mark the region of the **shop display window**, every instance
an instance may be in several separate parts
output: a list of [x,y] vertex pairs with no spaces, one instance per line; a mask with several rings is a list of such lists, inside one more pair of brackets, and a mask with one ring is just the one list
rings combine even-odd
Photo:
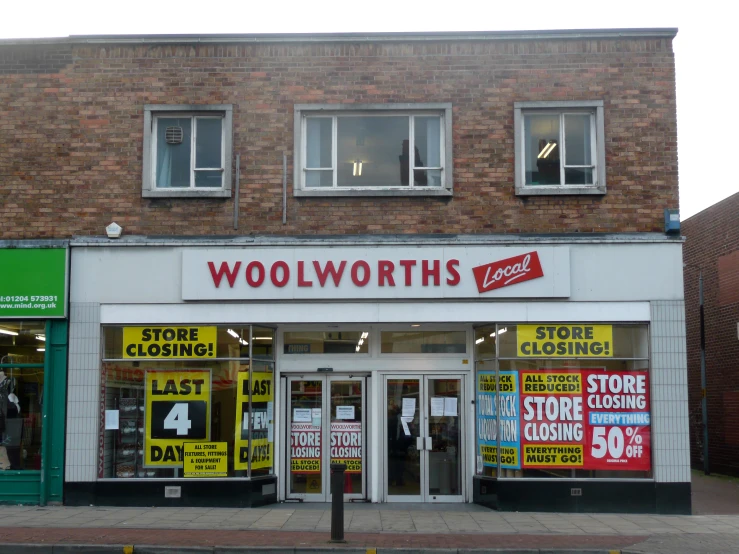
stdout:
[[154,325],[150,326],[107,326],[103,328],[103,349],[105,356],[102,363],[100,409],[100,431],[103,447],[98,466],[98,478],[214,478],[254,477],[274,474],[274,329],[255,326]]
[[648,325],[644,324],[496,324],[475,329],[476,378],[476,473],[483,476],[509,478],[651,478],[651,417]]
[[369,331],[358,330],[354,331],[340,330],[330,331],[297,331],[284,333],[284,354],[295,354],[299,355],[310,354],[367,354],[369,350]]
[[381,354],[463,354],[467,352],[466,341],[466,331],[433,330],[431,331],[382,331],[381,336]]
[[41,470],[41,465],[43,388],[44,384],[45,334],[45,321],[0,321],[0,471],[11,470]]

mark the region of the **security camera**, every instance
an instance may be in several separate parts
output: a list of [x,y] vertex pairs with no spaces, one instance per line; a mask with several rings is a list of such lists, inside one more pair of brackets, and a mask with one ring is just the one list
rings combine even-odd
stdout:
[[106,233],[108,238],[115,239],[119,238],[121,236],[123,228],[114,222],[106,227]]

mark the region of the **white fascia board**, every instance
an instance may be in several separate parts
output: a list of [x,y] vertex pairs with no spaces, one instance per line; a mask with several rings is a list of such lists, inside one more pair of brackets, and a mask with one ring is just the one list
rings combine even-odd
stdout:
[[494,322],[643,322],[650,321],[650,302],[507,302],[503,303],[465,302],[445,302],[423,303],[404,302],[384,303],[325,303],[295,303],[173,304],[113,304],[101,305],[101,324],[181,324],[204,323],[212,324],[241,323],[286,324],[315,323],[471,323]]

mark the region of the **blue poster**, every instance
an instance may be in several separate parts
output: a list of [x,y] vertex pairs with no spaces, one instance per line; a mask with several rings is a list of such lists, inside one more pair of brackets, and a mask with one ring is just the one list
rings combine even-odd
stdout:
[[[498,461],[498,433],[500,437],[500,467],[506,469],[520,469],[520,457],[519,394],[518,371],[499,371],[500,384],[496,386],[496,376],[495,371],[480,371],[477,375],[477,432],[478,454],[482,459],[483,466],[497,467]],[[496,427],[496,418],[499,410],[500,422]]]

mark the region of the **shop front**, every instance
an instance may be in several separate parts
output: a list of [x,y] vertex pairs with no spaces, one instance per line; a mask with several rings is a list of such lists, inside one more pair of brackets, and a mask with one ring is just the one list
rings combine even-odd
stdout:
[[0,243],[0,357],[0,504],[58,504],[62,502],[64,451],[64,427],[67,349],[67,247],[65,242]]
[[[76,241],[72,248],[71,336],[80,338],[70,356],[70,375],[85,375],[86,387],[70,386],[69,429],[80,427],[82,417],[97,421],[96,430],[81,437],[75,457],[67,459],[66,499],[73,504],[254,506],[276,501],[329,502],[330,463],[345,463],[344,500],[350,502],[476,502],[503,509],[549,509],[553,503],[575,512],[598,498],[621,510],[666,511],[666,498],[681,511],[689,501],[688,450],[671,446],[687,437],[687,420],[681,419],[683,365],[682,282],[671,268],[680,266],[681,242],[658,236],[604,240],[587,237],[547,240],[417,238],[391,243],[348,238],[263,240],[225,245],[193,241]],[[104,284],[92,276],[108,275]]]

